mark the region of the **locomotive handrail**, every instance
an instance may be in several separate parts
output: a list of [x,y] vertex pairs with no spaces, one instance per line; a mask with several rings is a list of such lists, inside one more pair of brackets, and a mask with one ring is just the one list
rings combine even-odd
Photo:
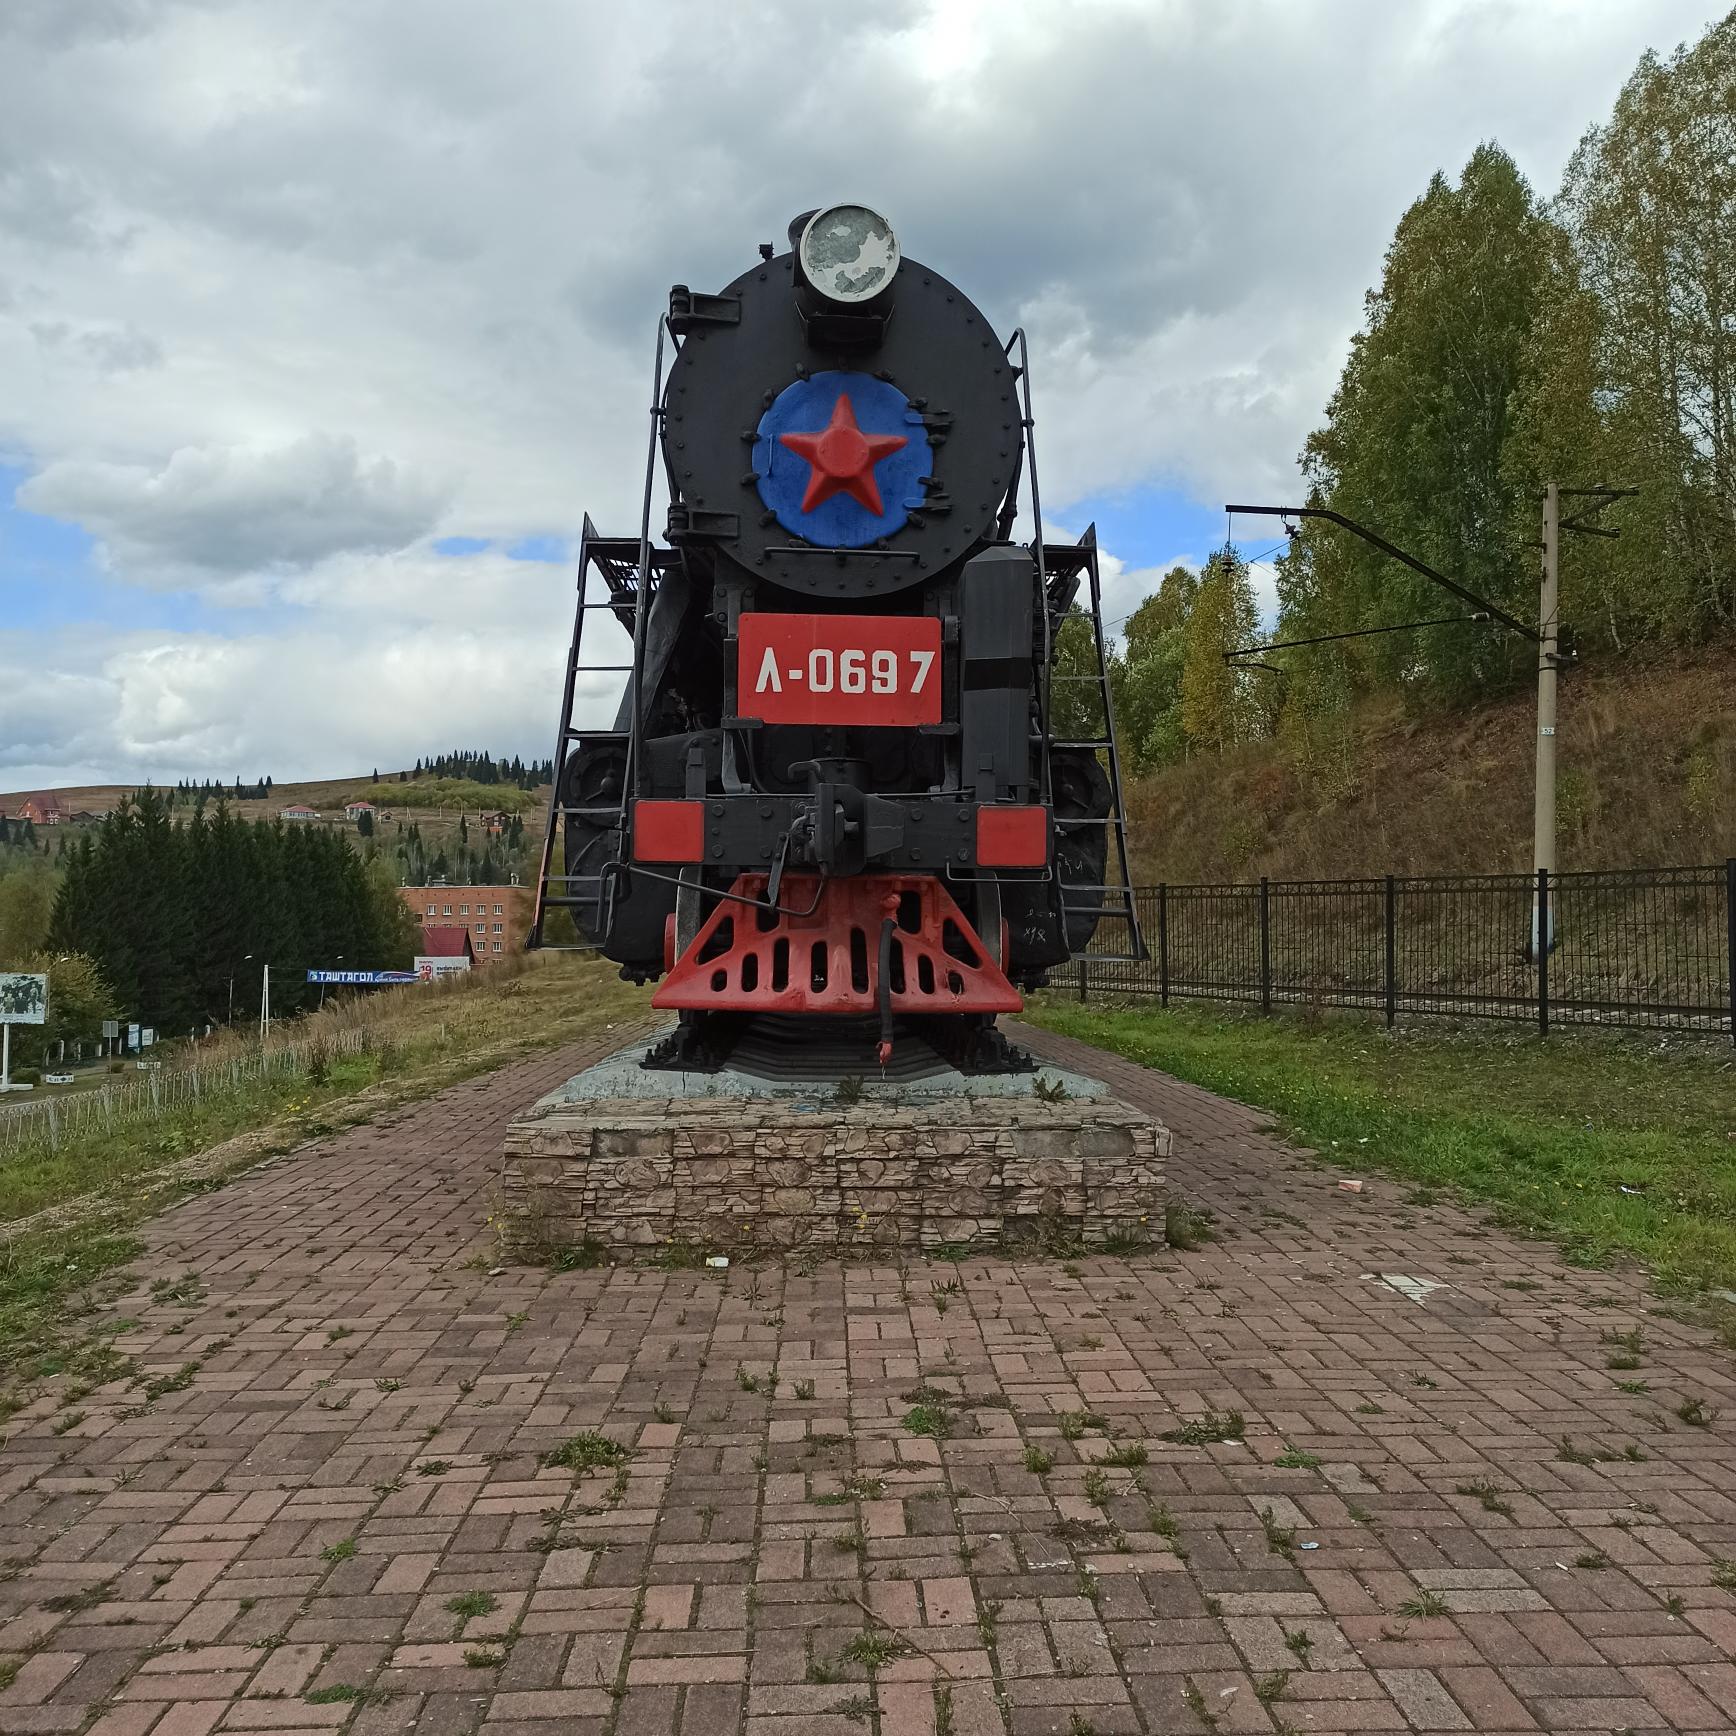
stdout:
[[642,503],[637,591],[633,636],[631,726],[628,743],[626,775],[623,781],[623,816],[628,795],[637,794],[645,716],[643,661],[649,602],[651,566],[651,504],[662,415],[662,383],[667,319],[658,317],[654,364],[654,380],[647,447],[646,477]]
[[1027,337],[1023,326],[1015,328],[1005,348],[1009,358],[1016,344],[1018,351],[1017,367],[1022,415],[1022,427],[1032,503],[1032,547],[1036,568],[1038,601],[1042,624],[1043,654],[1039,668],[1041,714],[1044,721],[1045,742],[1040,760],[1040,799],[1045,806],[1052,806],[1052,772],[1046,738],[1051,699],[1050,680],[1053,649],[1048,600],[1046,559],[1043,540],[1038,469],[1034,443],[1034,418],[1032,406]]
[[560,802],[560,791],[569,744],[569,728],[577,677],[577,657],[583,630],[587,575],[595,529],[588,512],[583,517],[578,559],[577,601],[573,640],[569,653],[558,735],[553,763],[549,809],[533,906],[533,919],[526,938],[526,950],[535,950],[541,947],[551,873],[557,814]]

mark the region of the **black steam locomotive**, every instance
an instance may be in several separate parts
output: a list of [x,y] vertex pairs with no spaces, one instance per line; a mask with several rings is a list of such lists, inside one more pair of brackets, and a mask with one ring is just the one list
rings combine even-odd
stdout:
[[[762,244],[759,261],[715,295],[675,286],[662,322],[641,537],[600,538],[587,518],[533,945],[551,908],[569,908],[584,938],[639,981],[662,977],[652,1003],[682,1016],[659,1059],[670,1065],[716,1065],[752,1021],[821,1014],[858,1022],[883,1066],[905,1021],[967,1068],[1016,1065],[992,1025],[1114,916],[1137,955],[1104,659],[1094,536],[1064,546],[1042,542],[1022,333],[1006,345],[953,283],[901,254],[888,222],[861,205],[838,205],[795,219],[787,254]],[[613,730],[580,729],[572,719],[589,613],[608,610],[632,636],[626,691]],[[1050,729],[1056,641],[1070,615],[1087,648],[1067,677],[1087,690],[1067,711],[1101,720],[1062,741]],[[658,452],[669,491],[665,544],[649,535]],[[1036,533],[1027,547],[1010,540],[1024,477]],[[1113,839],[1120,881],[1106,883]],[[552,867],[558,826],[565,868]],[[676,350],[664,380],[665,334]]]

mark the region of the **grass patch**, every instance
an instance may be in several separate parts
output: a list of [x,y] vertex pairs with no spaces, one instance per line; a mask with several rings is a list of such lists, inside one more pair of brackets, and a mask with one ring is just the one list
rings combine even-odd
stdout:
[[623,1467],[633,1455],[631,1449],[593,1430],[580,1432],[559,1445],[542,1453],[539,1462],[545,1467],[559,1467],[569,1469],[577,1476],[593,1469]]
[[1265,1020],[1187,1010],[1079,1008],[1056,999],[1030,1009],[1032,1022],[1093,1043],[1211,1090],[1273,1112],[1286,1136],[1323,1154],[1489,1202],[1502,1228],[1558,1241],[1581,1264],[1629,1253],[1647,1262],[1665,1285],[1736,1287],[1736,1173],[1726,1133],[1736,1121],[1736,1070],[1727,1069],[1728,1047],[1684,1038],[1644,1045],[1605,1033],[1558,1031],[1546,1041],[1527,1035],[1402,1030],[1392,1035],[1362,1019],[1334,1018],[1312,1026],[1281,1017]]
[[1136,1469],[1148,1464],[1148,1450],[1144,1442],[1125,1442],[1114,1445],[1097,1461],[1098,1465],[1128,1469]]
[[1176,1428],[1165,1432],[1161,1438],[1167,1442],[1195,1446],[1242,1441],[1245,1431],[1245,1418],[1239,1411],[1231,1410],[1224,1413],[1209,1410],[1203,1417],[1188,1419]]
[[1172,1197],[1167,1201],[1165,1211],[1165,1241],[1169,1247],[1182,1251],[1191,1251],[1214,1239],[1210,1218],[1207,1214],[1190,1206],[1183,1200]]
[[43,1600],[39,1607],[45,1611],[64,1614],[83,1613],[111,1600],[115,1593],[114,1581],[109,1579]]
[[390,1690],[385,1689],[361,1687],[346,1683],[338,1683],[321,1688],[309,1690],[302,1697],[306,1703],[315,1705],[342,1704],[366,1705],[384,1703],[392,1697]]
[[1443,1616],[1449,1612],[1443,1597],[1431,1590],[1423,1590],[1399,1605],[1398,1614],[1404,1618],[1421,1619]]
[[1089,1430],[1107,1430],[1107,1420],[1098,1413],[1067,1411],[1059,1414],[1058,1427],[1063,1438],[1070,1442],[1077,1442]]
[[951,1435],[954,1415],[948,1407],[935,1403],[922,1403],[915,1406],[908,1411],[904,1419],[904,1426],[910,1433],[939,1440]]
[[880,1630],[860,1633],[844,1647],[843,1655],[871,1672],[900,1657],[906,1650],[904,1643],[892,1634]]
[[1486,1479],[1479,1479],[1469,1483],[1458,1485],[1455,1493],[1477,1499],[1485,1510],[1510,1519],[1513,1517],[1513,1508],[1503,1497],[1505,1493],[1499,1486]]
[[498,1606],[498,1600],[494,1594],[486,1591],[470,1591],[455,1596],[447,1600],[445,1607],[449,1612],[462,1619],[468,1619],[492,1613]]
[[1260,1520],[1269,1551],[1290,1560],[1294,1559],[1296,1539],[1295,1528],[1281,1525],[1271,1507],[1261,1511]]

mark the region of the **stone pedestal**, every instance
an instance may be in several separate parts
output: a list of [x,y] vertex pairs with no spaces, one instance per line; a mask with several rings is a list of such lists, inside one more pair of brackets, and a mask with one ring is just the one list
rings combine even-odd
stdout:
[[884,1248],[1131,1247],[1162,1241],[1168,1129],[1080,1078],[1057,1101],[1036,1094],[1029,1079],[995,1079],[990,1095],[961,1078],[916,1089],[876,1086],[852,1103],[832,1092],[778,1093],[735,1079],[705,1079],[719,1094],[659,1095],[688,1089],[697,1076],[648,1073],[613,1062],[582,1076],[521,1114],[508,1126],[501,1179],[501,1219],[508,1251],[535,1259],[588,1244],[629,1253],[673,1245],[707,1254],[806,1249],[852,1253]]

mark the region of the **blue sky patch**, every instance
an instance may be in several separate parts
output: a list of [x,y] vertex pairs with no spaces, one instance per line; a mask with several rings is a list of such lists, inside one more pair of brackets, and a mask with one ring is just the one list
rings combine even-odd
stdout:
[[571,543],[566,537],[552,534],[538,534],[519,539],[506,547],[505,552],[508,558],[517,561],[563,563],[570,557]]

